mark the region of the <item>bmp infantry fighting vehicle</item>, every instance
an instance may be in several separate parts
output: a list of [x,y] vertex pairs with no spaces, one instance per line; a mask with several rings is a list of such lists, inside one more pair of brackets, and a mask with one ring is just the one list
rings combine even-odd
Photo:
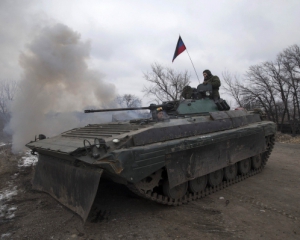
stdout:
[[153,118],[102,124],[91,124],[81,128],[76,128],[65,132],[55,137],[47,138],[41,134],[38,139],[25,145],[40,155],[35,171],[32,188],[46,192],[86,220],[96,195],[101,176],[107,178],[115,182],[126,185],[131,191],[144,198],[166,205],[179,205],[205,196],[260,172],[266,164],[274,145],[274,136],[277,128],[273,122],[262,120],[263,114],[242,110],[231,110],[223,99],[215,100],[211,98],[211,85],[199,85],[196,94],[193,99],[186,99],[178,101],[166,102],[160,105],[150,105],[150,107],[117,109],[93,110],[86,110],[85,113],[145,109],[150,109]]

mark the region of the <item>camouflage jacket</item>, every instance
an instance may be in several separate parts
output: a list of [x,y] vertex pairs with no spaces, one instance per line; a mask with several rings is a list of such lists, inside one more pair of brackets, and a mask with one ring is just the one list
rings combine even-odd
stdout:
[[219,88],[221,85],[221,84],[220,80],[218,76],[211,76],[210,78],[206,80],[206,83],[210,83],[212,85],[213,91],[213,93],[212,91],[214,97],[218,97],[218,98],[220,97],[219,92]]

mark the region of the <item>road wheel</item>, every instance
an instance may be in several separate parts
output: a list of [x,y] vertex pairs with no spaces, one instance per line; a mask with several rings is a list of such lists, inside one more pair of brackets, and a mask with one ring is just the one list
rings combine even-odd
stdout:
[[189,190],[194,193],[203,191],[205,188],[207,184],[207,175],[203,176],[202,176],[194,179],[190,181],[189,182]]
[[251,165],[250,158],[248,158],[243,160],[239,162],[238,163],[238,169],[240,174],[247,174],[250,170],[251,169]]
[[209,174],[208,177],[208,182],[211,187],[215,187],[221,183],[223,179],[223,169],[219,169],[221,170],[218,170]]
[[225,168],[224,171],[224,176],[225,180],[231,180],[235,178],[237,174],[237,166],[238,165],[234,164],[232,165],[231,165]]
[[188,182],[183,183],[174,187],[170,189],[169,183],[166,179],[163,184],[163,191],[164,195],[165,195],[170,198],[175,199],[180,199],[186,194],[188,186]]
[[262,163],[262,158],[260,153],[259,155],[257,155],[251,158],[252,167],[253,169],[257,169],[261,167]]

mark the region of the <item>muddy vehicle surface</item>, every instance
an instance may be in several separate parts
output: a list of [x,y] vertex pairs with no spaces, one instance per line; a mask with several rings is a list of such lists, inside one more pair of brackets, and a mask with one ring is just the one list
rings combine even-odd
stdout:
[[142,197],[162,204],[173,205],[179,205],[205,196],[260,172],[266,164],[274,145],[274,137],[276,130],[276,125],[272,122],[263,120],[261,114],[244,110],[230,110],[226,102],[222,99],[216,100],[211,99],[211,85],[199,85],[193,99],[187,99],[139,108],[92,110],[86,110],[85,113],[92,113],[110,111],[124,111],[140,109],[149,109],[152,114],[152,118],[102,124],[91,124],[81,128],[72,129],[54,137],[47,138],[43,135],[26,145],[35,153],[39,153],[39,160],[35,170],[33,185],[34,189],[46,192],[86,220],[96,195],[101,177],[109,179],[117,183],[126,185],[130,190]]

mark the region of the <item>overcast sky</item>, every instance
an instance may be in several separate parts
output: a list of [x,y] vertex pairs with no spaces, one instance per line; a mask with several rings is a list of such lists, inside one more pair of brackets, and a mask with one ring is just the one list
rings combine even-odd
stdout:
[[[0,79],[11,79],[22,80],[21,74],[22,70],[19,64],[19,55],[39,32],[43,27],[56,23],[64,24],[81,35],[81,41],[90,43],[90,58],[86,58],[89,67],[98,71],[105,76],[106,81],[115,84],[118,94],[131,93],[143,98],[142,88],[146,83],[143,77],[143,73],[149,71],[151,64],[155,62],[179,71],[188,70],[191,74],[192,85],[196,87],[198,81],[188,55],[184,51],[172,64],[172,59],[179,34],[182,38],[193,61],[201,82],[203,69],[210,69],[213,74],[221,77],[223,71],[242,74],[252,65],[269,60],[274,60],[277,54],[285,48],[291,45],[300,43],[300,0],[259,0],[244,1],[240,0],[213,1],[187,0],[183,1],[169,0],[162,1],[114,0],[19,0],[1,0],[0,5]],[[143,103],[149,105],[146,98]]]

